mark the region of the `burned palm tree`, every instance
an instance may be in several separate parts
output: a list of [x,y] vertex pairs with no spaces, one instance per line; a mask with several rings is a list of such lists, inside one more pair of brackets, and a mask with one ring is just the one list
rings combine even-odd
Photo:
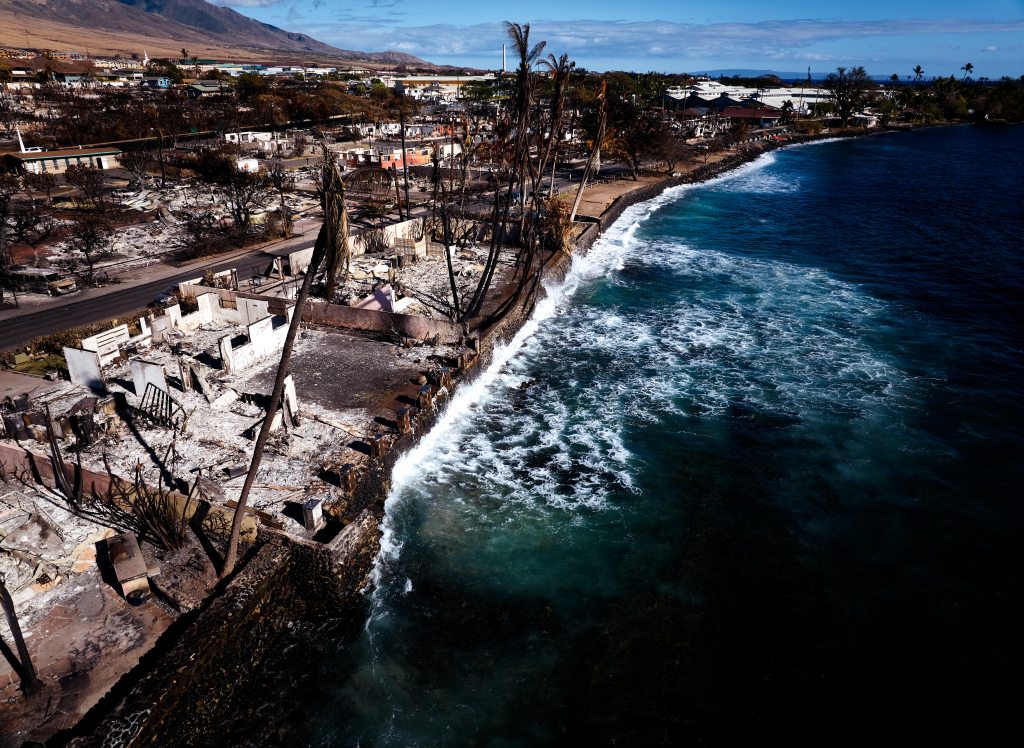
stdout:
[[532,67],[540,58],[547,42],[542,41],[531,47],[529,40],[530,25],[505,22],[505,29],[520,60],[516,75],[513,103],[507,136],[510,155],[508,162],[508,180],[503,200],[500,194],[500,188],[496,185],[491,237],[488,257],[479,283],[464,313],[464,317],[479,315],[498,264],[515,188],[518,183],[520,209],[523,213],[521,224],[525,227],[524,194],[530,158],[529,137],[533,95],[533,82]]
[[549,186],[548,197],[552,198],[555,182],[555,167],[557,163],[557,148],[562,132],[562,120],[564,113],[565,100],[568,92],[571,73],[575,66],[575,62],[570,60],[568,54],[564,53],[557,59],[552,53],[541,63],[547,67],[552,76],[554,84],[554,91],[551,102],[550,125],[550,132],[545,153],[539,170],[543,176],[549,158],[551,165],[551,177]]
[[252,459],[234,513],[227,551],[220,577],[225,578],[234,571],[242,522],[249,497],[277,411],[283,398],[285,380],[289,372],[291,355],[301,321],[303,308],[308,298],[312,281],[322,265],[326,267],[329,294],[333,293],[334,283],[340,267],[347,273],[350,256],[348,241],[348,222],[343,181],[334,156],[324,145],[324,160],[321,168],[322,202],[324,210],[324,222],[317,237],[311,261],[299,290],[274,383],[269,406],[255,443]]
[[12,667],[20,678],[23,691],[29,695],[37,693],[43,689],[43,684],[38,675],[27,648],[18,620],[13,599],[6,586],[4,574],[0,574],[0,607],[2,607],[17,650],[17,657],[5,651]]
[[570,221],[574,221],[588,180],[593,171],[596,163],[599,170],[601,145],[605,138],[607,122],[606,97],[606,83],[602,81],[601,90],[599,98],[600,103],[599,110],[597,131],[594,138],[591,153],[588,159],[574,202],[570,216]]
[[[325,242],[324,257],[326,268],[326,290],[325,297],[328,304],[333,301],[338,275],[342,273],[342,282],[346,279],[350,270],[351,252],[345,186],[334,155],[324,146],[324,161],[322,169],[322,204],[324,215],[324,222],[317,240],[318,247],[322,236]],[[309,272],[314,275],[319,265],[311,265]],[[297,301],[296,315],[301,310]]]

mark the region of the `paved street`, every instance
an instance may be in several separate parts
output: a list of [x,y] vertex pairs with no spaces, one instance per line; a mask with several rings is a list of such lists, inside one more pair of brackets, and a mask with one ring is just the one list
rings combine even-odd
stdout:
[[26,344],[36,337],[67,328],[104,320],[145,308],[156,296],[182,281],[200,276],[209,268],[215,271],[236,268],[240,283],[251,277],[254,270],[264,271],[275,253],[285,248],[299,248],[312,245],[319,225],[308,227],[304,234],[291,239],[254,249],[243,250],[178,267],[157,265],[141,270],[132,271],[121,278],[121,283],[100,288],[88,289],[63,298],[45,299],[41,305],[25,305],[20,308],[0,311],[0,351],[12,350]]

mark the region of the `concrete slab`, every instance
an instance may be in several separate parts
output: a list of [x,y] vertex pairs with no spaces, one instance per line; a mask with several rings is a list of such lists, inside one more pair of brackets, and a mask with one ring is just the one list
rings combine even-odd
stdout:
[[5,705],[0,711],[0,747],[17,746],[28,740],[44,742],[62,729],[72,726],[148,651],[173,620],[172,616],[152,602],[136,607],[129,605],[102,579],[99,571],[94,565],[90,571],[74,576],[74,594],[56,600],[45,615],[24,629],[27,645],[45,689],[42,698],[26,700],[19,688],[17,679],[6,659],[0,656],[0,699]]
[[0,370],[0,400],[9,397],[13,398],[26,393],[33,399],[59,389],[63,385],[59,382],[53,382],[40,378],[8,370]]

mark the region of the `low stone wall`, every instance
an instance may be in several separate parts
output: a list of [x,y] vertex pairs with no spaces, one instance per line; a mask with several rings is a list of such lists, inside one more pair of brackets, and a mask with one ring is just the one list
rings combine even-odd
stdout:
[[437,338],[441,344],[457,344],[463,339],[465,331],[463,326],[446,320],[357,308],[335,304],[327,304],[311,300],[305,304],[302,315],[303,321],[315,325],[377,333],[385,335],[396,335],[421,341]]

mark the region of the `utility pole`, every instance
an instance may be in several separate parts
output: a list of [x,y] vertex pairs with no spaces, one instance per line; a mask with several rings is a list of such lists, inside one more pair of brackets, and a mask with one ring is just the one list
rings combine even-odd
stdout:
[[[407,221],[411,218],[410,211],[408,170],[405,131],[405,98],[403,92],[400,108],[400,122],[403,170],[405,201],[405,217]],[[398,215],[401,217],[401,210]]]

